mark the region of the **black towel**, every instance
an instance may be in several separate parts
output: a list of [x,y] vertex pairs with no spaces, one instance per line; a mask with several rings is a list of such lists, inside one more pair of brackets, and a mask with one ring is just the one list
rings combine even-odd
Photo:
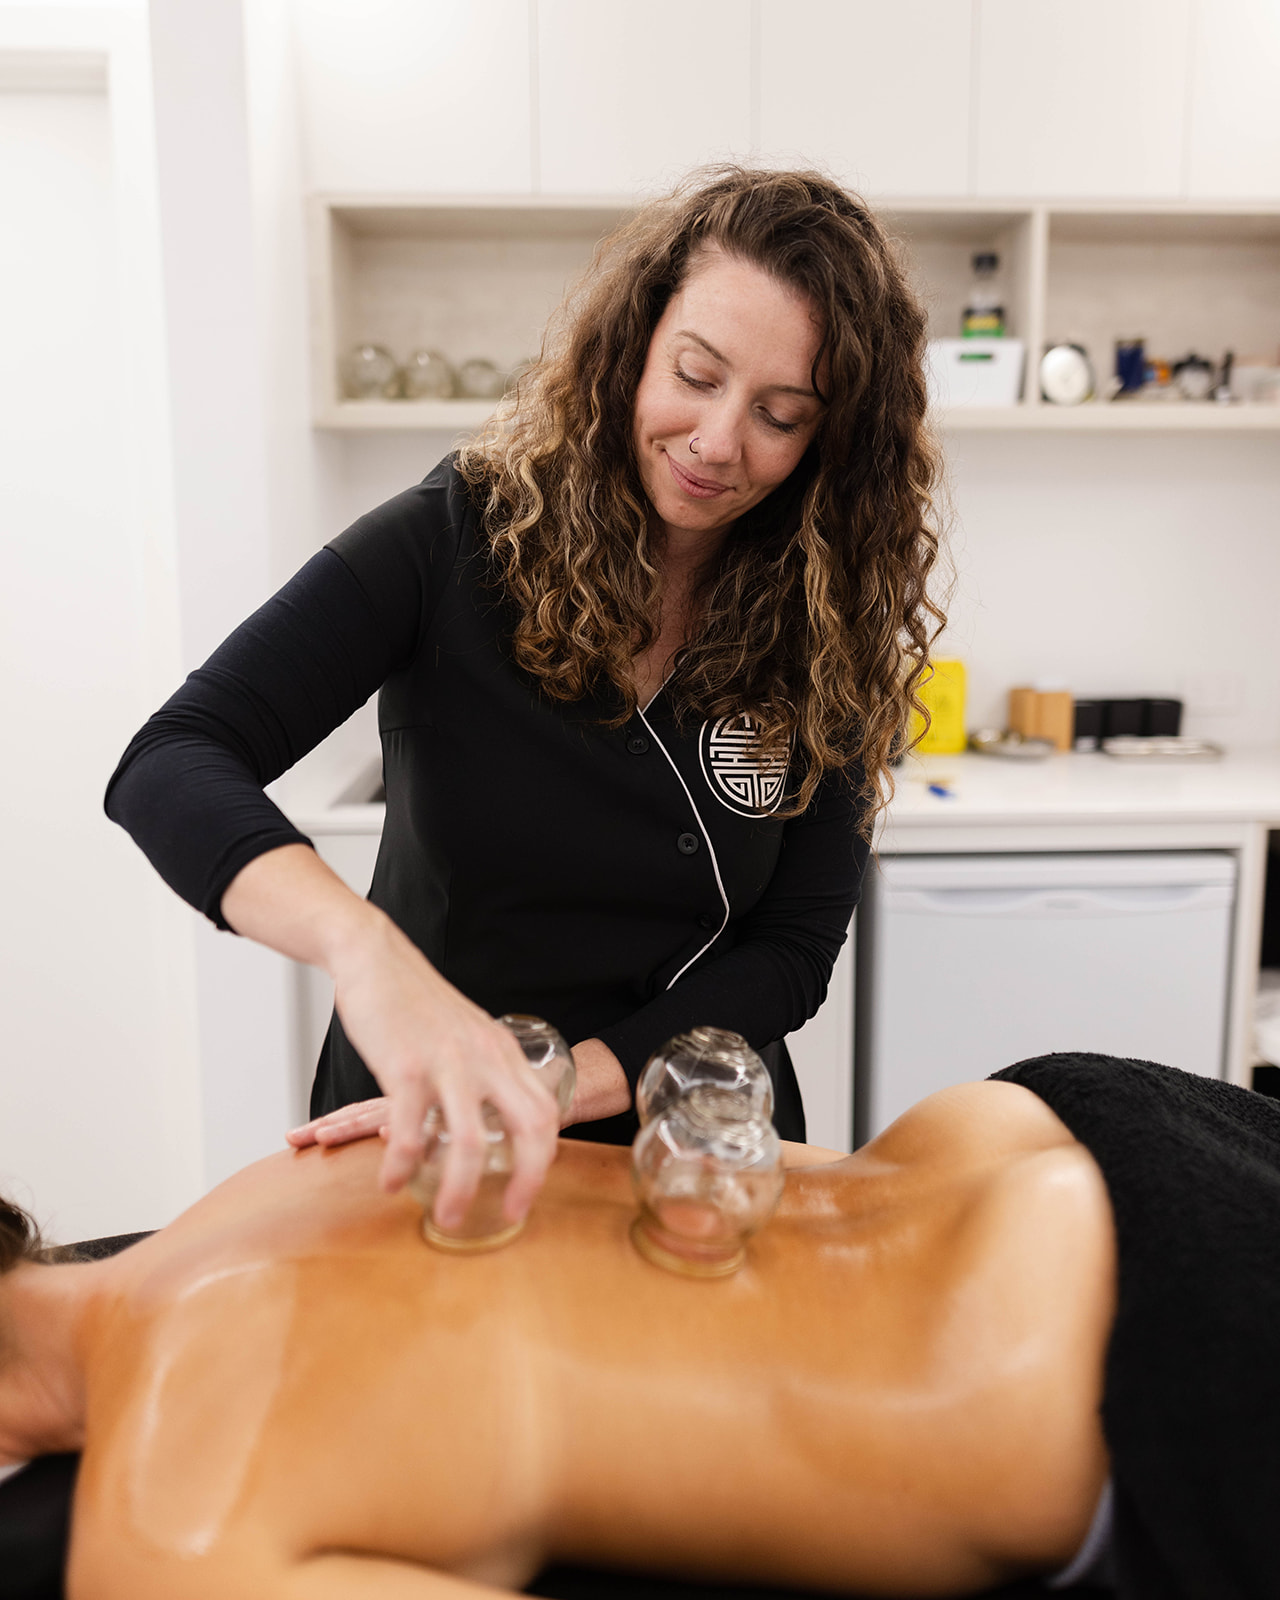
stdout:
[[0,1596],[5,1600],[61,1600],[63,1568],[70,1523],[72,1495],[79,1461],[78,1454],[42,1456],[0,1485]]
[[1280,1594],[1280,1103],[1251,1091],[1154,1064],[1087,1054],[1057,1054],[1020,1063],[993,1076],[1021,1084],[1040,1096],[1095,1157],[1108,1185],[1117,1230],[1119,1292],[1116,1322],[1107,1352],[1103,1423],[1113,1462],[1118,1593],[1127,1600],[1255,1600]]

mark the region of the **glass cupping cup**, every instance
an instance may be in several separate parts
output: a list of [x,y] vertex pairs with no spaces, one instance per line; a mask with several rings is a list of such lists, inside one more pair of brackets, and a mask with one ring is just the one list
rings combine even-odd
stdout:
[[[424,1209],[423,1232],[427,1241],[438,1248],[456,1252],[477,1252],[497,1249],[519,1234],[524,1222],[510,1223],[501,1212],[513,1165],[512,1144],[497,1109],[487,1103],[483,1107],[484,1166],[477,1191],[461,1223],[446,1229],[435,1222],[433,1212],[451,1139],[438,1108],[433,1108],[426,1120],[427,1144],[424,1158],[408,1187]],[[540,1018],[522,1014],[506,1014],[497,1020],[516,1037],[530,1066],[554,1097],[563,1120],[572,1101],[576,1079],[572,1055],[558,1031]]]
[[637,1105],[643,1125],[632,1146],[632,1177],[640,1208],[631,1230],[636,1249],[649,1261],[668,1270],[689,1276],[718,1277],[734,1272],[744,1263],[746,1240],[770,1219],[783,1188],[780,1141],[770,1119],[773,1101],[771,1082],[761,1060],[738,1035],[714,1028],[697,1028],[670,1041],[646,1066],[637,1090]]

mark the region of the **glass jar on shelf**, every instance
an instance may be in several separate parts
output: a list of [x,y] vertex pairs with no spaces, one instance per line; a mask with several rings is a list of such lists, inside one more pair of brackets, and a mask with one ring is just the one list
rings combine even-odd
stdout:
[[434,349],[418,349],[411,354],[403,370],[403,392],[407,399],[449,399],[455,392],[456,377],[452,365],[442,353]]
[[462,363],[457,372],[457,394],[464,398],[480,400],[496,400],[502,397],[506,384],[505,376],[492,361],[481,358],[473,358]]
[[357,345],[344,357],[341,373],[344,393],[347,399],[360,400],[395,398],[400,394],[400,371],[395,359],[383,345],[369,342]]

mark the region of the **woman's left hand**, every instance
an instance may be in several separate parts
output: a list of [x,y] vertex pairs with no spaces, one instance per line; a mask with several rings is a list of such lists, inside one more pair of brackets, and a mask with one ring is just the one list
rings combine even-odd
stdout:
[[382,1133],[388,1126],[390,1117],[389,1099],[380,1096],[344,1106],[288,1131],[285,1138],[292,1147],[300,1149],[313,1145],[336,1146]]
[[[626,1111],[631,1103],[630,1089],[622,1069],[613,1053],[600,1041],[592,1038],[572,1048],[577,1081],[573,1102],[561,1125],[597,1120]],[[383,1133],[389,1123],[389,1100],[384,1096],[349,1104],[288,1131],[286,1141],[297,1150],[313,1145],[336,1146]]]

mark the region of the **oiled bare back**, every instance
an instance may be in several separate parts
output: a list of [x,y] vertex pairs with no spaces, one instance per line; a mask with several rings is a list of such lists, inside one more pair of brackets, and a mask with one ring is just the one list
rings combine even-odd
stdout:
[[674,1278],[638,1258],[626,1234],[634,1208],[625,1151],[565,1142],[525,1235],[498,1254],[458,1259],[427,1248],[412,1201],[376,1192],[377,1144],[269,1158],[220,1188],[168,1230],[120,1259],[89,1341],[90,1435],[77,1508],[75,1572],[113,1572],[120,1584],[93,1594],[173,1594],[174,1573],[250,1571],[267,1550],[299,1560],[321,1549],[380,1553],[514,1585],[550,1557],[841,1588],[953,1592],[1067,1558],[1083,1533],[1106,1470],[1097,1417],[1104,1346],[1113,1310],[1113,1243],[1104,1187],[1092,1161],[1034,1095],[1008,1084],[981,1084],[933,1098],[851,1159],[791,1172],[779,1212],[736,1277],[708,1282]]

